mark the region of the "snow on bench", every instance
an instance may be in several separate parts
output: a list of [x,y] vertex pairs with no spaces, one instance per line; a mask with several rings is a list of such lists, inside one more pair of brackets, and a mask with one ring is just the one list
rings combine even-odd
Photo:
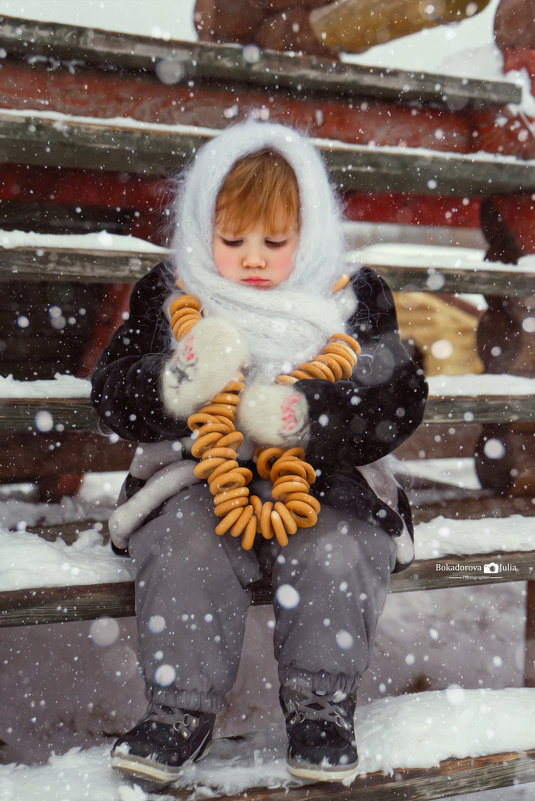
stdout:
[[[32,516],[31,504],[14,500],[0,504],[4,519],[16,530],[0,529],[0,626],[8,626],[90,619],[105,616],[134,616],[134,572],[131,560],[115,556],[103,539],[100,524],[85,530],[81,520],[77,540],[69,546],[60,537],[51,542],[25,529],[33,523],[56,523],[56,533],[61,531],[61,519],[66,523],[80,517],[80,503],[66,498],[62,505],[37,504]],[[535,541],[532,518],[516,516],[478,520],[457,520],[441,518],[415,526],[416,560],[407,570],[392,575],[390,592],[398,592],[535,579],[533,556]],[[271,589],[268,582],[258,582],[254,589],[253,604],[271,603]],[[101,505],[92,516],[106,519],[112,509]]]
[[[102,232],[77,235],[49,235],[26,232],[0,230],[0,280],[60,281],[71,280],[83,282],[106,281],[132,283],[140,279],[159,261],[169,257],[170,251],[139,238]],[[383,276],[394,291],[417,291],[455,293],[462,287],[462,292],[514,296],[527,296],[532,294],[535,275],[535,255],[523,256],[517,265],[485,261],[483,249],[466,247],[405,243],[385,243],[370,245],[348,252],[346,259],[348,270],[354,270],[356,265],[370,266]]]
[[[510,375],[470,374],[459,376],[434,376],[429,378],[430,394],[425,413],[425,422],[496,422],[529,421],[535,419],[535,379]],[[35,430],[42,432],[70,430],[97,429],[97,417],[89,403],[90,384],[88,380],[57,374],[54,380],[19,381],[10,376],[0,376],[0,431]]]
[[346,256],[349,265],[363,264],[371,267],[384,276],[393,291],[422,291],[446,293],[458,293],[460,289],[467,293],[514,296],[528,296],[532,294],[535,277],[535,255],[531,254],[520,258],[516,265],[499,262],[489,262],[484,259],[485,251],[478,248],[402,243],[372,244],[351,252]]

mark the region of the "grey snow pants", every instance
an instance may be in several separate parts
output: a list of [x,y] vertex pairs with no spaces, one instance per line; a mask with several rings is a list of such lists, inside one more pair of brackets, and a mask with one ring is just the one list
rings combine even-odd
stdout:
[[271,572],[274,591],[274,648],[281,684],[304,683],[310,690],[355,692],[367,665],[376,626],[387,595],[390,573],[395,563],[395,542],[383,530],[323,505],[316,527],[299,530],[284,549],[272,541],[263,541],[258,551],[243,551],[239,538],[215,536],[212,498],[204,482],[182,490],[165,503],[159,516],[141,527],[130,539],[130,551],[137,569],[136,600],[140,660],[149,699],[171,707],[217,713],[223,707],[224,697],[235,683],[242,647],[246,615],[251,599],[251,584]]

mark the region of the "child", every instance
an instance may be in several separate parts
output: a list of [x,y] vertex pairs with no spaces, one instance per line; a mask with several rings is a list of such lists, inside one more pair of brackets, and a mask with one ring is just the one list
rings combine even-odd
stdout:
[[[211,740],[215,717],[235,680],[253,582],[270,575],[274,592],[274,649],[280,677],[280,701],[287,725],[289,771],[300,777],[335,781],[355,775],[358,761],[353,722],[357,688],[368,661],[376,624],[384,603],[391,571],[407,565],[413,556],[409,507],[383,459],[414,431],[423,417],[426,383],[399,340],[392,297],[384,282],[370,270],[358,269],[344,289],[333,294],[332,287],[343,271],[341,219],[321,158],[306,139],[285,126],[249,121],[226,130],[199,151],[179,193],[172,261],[157,265],[132,291],[130,316],[102,354],[94,371],[92,400],[105,424],[122,437],[140,442],[117,509],[109,523],[115,548],[131,555],[137,568],[136,595],[139,649],[149,707],[143,720],[114,744],[111,764],[129,775],[163,786],[175,780],[186,762],[199,758]],[[253,548],[244,551],[238,538],[213,533],[218,522],[208,484],[195,476],[191,433],[186,421],[241,372],[245,379],[234,424],[246,436],[237,456],[240,466],[252,469],[252,489],[265,501],[272,488],[256,474],[253,451],[256,446],[303,447],[317,477],[309,492],[322,503],[316,524],[292,535],[286,547],[257,533]],[[275,383],[277,377],[316,357],[336,331],[355,336],[362,350],[351,377],[334,382],[320,378],[298,380],[295,384]],[[177,277],[184,291],[201,299],[203,317],[178,344],[171,334],[169,305],[178,296]]]

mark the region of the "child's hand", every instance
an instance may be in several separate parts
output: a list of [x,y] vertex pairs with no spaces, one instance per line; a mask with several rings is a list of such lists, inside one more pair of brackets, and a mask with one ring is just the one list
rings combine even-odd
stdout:
[[173,355],[165,365],[162,375],[162,398],[167,411],[177,417],[185,418],[198,409],[224,388],[227,383],[236,377],[247,358],[247,350],[244,338],[231,323],[219,318],[207,318],[202,320],[179,342]]
[[281,384],[271,385],[255,383],[245,388],[241,394],[237,417],[237,428],[252,439],[258,445],[264,446],[293,447],[305,445],[308,438],[308,405],[304,395],[290,386]]

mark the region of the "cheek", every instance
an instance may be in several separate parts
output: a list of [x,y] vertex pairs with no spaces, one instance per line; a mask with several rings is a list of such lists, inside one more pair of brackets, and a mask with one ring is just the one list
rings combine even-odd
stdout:
[[233,270],[235,259],[233,259],[233,253],[228,248],[224,248],[215,243],[213,247],[213,256],[215,265],[218,272],[221,276],[226,277]]
[[287,251],[278,254],[277,263],[277,270],[284,278],[288,277],[292,272],[295,264],[296,248],[292,248]]

